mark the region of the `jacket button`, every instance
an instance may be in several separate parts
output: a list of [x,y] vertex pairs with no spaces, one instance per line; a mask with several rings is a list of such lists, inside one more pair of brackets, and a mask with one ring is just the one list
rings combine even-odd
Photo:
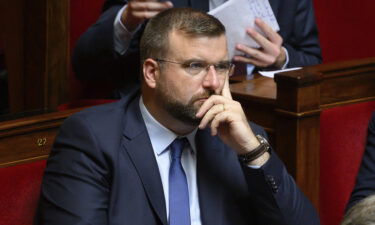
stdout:
[[278,192],[278,185],[277,185],[275,180],[273,176],[271,175],[267,175],[266,178],[267,181],[270,185],[273,192],[276,193]]

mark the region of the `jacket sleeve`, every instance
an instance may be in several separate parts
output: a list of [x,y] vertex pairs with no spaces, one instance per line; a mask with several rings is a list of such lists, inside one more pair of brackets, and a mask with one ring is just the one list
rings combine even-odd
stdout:
[[[287,49],[289,56],[289,62],[287,66],[288,67],[306,66],[318,64],[322,62],[321,52],[318,34],[317,26],[315,20],[313,4],[311,0],[300,0],[296,2],[297,5],[293,17],[293,23],[286,26],[292,26],[292,33],[289,37],[284,40],[283,46]],[[281,7],[289,7],[284,5]]]
[[[259,224],[265,224],[306,225],[320,225],[319,218],[314,207],[298,187],[293,178],[288,173],[284,165],[275,152],[271,150],[271,158],[259,169],[253,169],[246,166],[243,166],[246,182],[247,180],[251,200],[254,202],[254,206],[258,209],[257,213]],[[257,126],[252,125],[253,132],[266,137],[264,130]]]
[[103,225],[107,224],[108,217],[107,212],[110,181],[108,164],[105,161],[109,159],[100,151],[100,147],[96,140],[88,122],[83,118],[77,116],[73,116],[65,121],[55,142],[46,168],[42,183],[41,195],[37,212],[34,223],[38,225],[64,225],[68,224],[72,225],[79,224]]
[[[127,2],[123,0],[107,0],[103,7],[103,11],[99,19],[84,33],[81,36],[77,42],[73,52],[73,68],[77,78],[84,81],[95,81],[115,83],[118,82],[123,84],[138,79],[138,70],[134,70],[131,68],[137,68],[139,63],[139,54],[138,47],[139,39],[143,30],[141,29],[133,35],[130,45],[125,55],[121,55],[114,50],[114,21],[118,12]],[[130,70],[124,71],[126,67]]]

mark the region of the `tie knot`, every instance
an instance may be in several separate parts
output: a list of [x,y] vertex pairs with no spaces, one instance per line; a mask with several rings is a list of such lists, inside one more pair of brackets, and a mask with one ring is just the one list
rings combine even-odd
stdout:
[[171,154],[172,159],[180,159],[184,148],[188,141],[185,137],[183,138],[177,138],[170,144]]

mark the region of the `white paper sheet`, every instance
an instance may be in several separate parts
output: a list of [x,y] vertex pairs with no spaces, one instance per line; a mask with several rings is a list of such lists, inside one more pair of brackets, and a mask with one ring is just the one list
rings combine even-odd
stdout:
[[290,71],[297,70],[301,69],[301,67],[293,67],[295,68],[290,68],[281,70],[269,71],[258,71],[258,73],[262,75],[267,77],[274,78],[274,75],[277,73]]
[[[235,50],[235,45],[238,43],[247,45],[253,47],[257,48],[260,46],[246,33],[246,29],[250,27],[254,27],[254,22],[255,18],[260,18],[277,31],[279,30],[279,26],[268,1],[269,0],[229,0],[223,4],[208,13],[214,16],[220,20],[224,25],[226,29],[228,41],[228,49],[231,60],[234,55],[244,54],[240,52]],[[257,31],[263,34],[256,26],[255,28]]]

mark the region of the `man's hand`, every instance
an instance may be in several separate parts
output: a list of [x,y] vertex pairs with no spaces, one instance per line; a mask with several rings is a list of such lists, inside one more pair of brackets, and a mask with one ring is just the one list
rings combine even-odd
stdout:
[[252,28],[247,29],[247,32],[260,46],[259,50],[245,45],[239,44],[236,45],[236,49],[244,53],[248,57],[236,55],[234,58],[235,61],[251,64],[257,67],[261,67],[263,68],[272,66],[279,69],[285,64],[286,58],[286,53],[282,46],[283,41],[281,36],[263,21],[260,18],[255,19],[255,24],[262,30],[266,37],[263,36]]
[[[254,149],[260,144],[251,129],[240,103],[233,100],[229,88],[229,77],[227,77],[222,91],[222,95],[213,95],[204,102],[196,115],[197,117],[202,118],[199,128],[203,129],[208,125],[210,126],[212,135],[219,135],[223,142],[229,146],[237,152],[237,154],[243,154],[249,152]],[[263,160],[261,166],[268,158],[268,152],[267,154],[267,158]],[[260,165],[256,163],[256,161],[254,165]]]
[[121,16],[121,21],[127,29],[130,32],[137,28],[140,24],[144,22],[144,20],[152,18],[154,16],[160,12],[169,8],[173,7],[173,6],[172,2],[168,1],[158,2],[160,1],[154,0],[130,0],[127,5],[126,9],[123,12]]
[[[222,141],[233,149],[239,154],[243,154],[251,151],[260,145],[260,144],[251,129],[241,105],[239,102],[233,100],[229,88],[229,76],[227,76],[221,95],[213,95],[205,101],[196,114],[197,117],[202,118],[199,128],[203,129],[208,125],[210,126],[212,135],[216,135],[218,134]],[[269,153],[267,152],[260,157],[249,164],[252,165],[262,166],[269,158]]]

